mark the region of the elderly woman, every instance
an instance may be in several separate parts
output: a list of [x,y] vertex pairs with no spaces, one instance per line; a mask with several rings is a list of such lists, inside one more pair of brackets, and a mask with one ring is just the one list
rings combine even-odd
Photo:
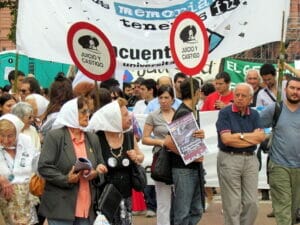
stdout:
[[132,188],[131,179],[131,164],[136,163],[141,164],[144,158],[143,154],[139,149],[132,132],[126,132],[132,125],[128,111],[126,107],[127,102],[124,98],[120,98],[115,101],[104,106],[94,113],[91,119],[89,129],[96,131],[101,144],[103,156],[108,168],[108,171],[106,179],[107,183],[112,183],[120,192],[123,198],[120,205],[119,211],[115,216],[112,225],[130,225],[132,221],[131,204],[131,193]]
[[21,225],[36,224],[36,212],[32,211],[34,205],[33,198],[29,192],[29,181],[32,174],[32,160],[37,152],[33,146],[29,137],[20,133],[23,128],[24,124],[17,116],[10,114],[6,114],[0,118],[0,143],[1,147],[0,154],[0,184],[1,188],[0,203],[0,207],[5,220],[6,224],[16,224]]
[[28,103],[24,102],[20,102],[13,106],[12,110],[12,114],[13,114],[17,116],[22,120],[24,124],[24,128],[22,129],[22,133],[28,135],[31,139],[34,146],[37,150],[40,150],[41,146],[40,139],[39,135],[36,129],[32,124],[34,121],[33,109],[32,106]]
[[35,118],[34,125],[38,128],[39,128],[45,115],[49,101],[43,96],[39,94],[31,94],[27,96],[26,95],[25,101],[31,105],[33,109],[33,113]]
[[[104,162],[102,156],[100,144],[96,135],[82,130],[89,124],[89,113],[88,104],[83,96],[71,100],[64,104],[57,116],[57,118],[52,127],[57,129],[51,130],[45,137],[39,161],[38,168],[39,172],[46,181],[44,193],[41,199],[39,212],[48,219],[48,225],[74,225],[90,225],[95,217],[92,203],[95,201],[95,188],[91,181],[97,177],[100,173],[104,173],[108,170],[102,163]],[[91,168],[90,170],[76,171],[74,166],[79,157],[89,159]],[[98,169],[96,172],[96,166]]]

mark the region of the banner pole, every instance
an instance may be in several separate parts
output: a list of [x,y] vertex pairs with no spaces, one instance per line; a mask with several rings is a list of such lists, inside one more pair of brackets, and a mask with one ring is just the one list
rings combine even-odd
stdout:
[[278,79],[277,90],[277,102],[280,102],[282,98],[282,82],[284,74],[284,70],[285,56],[285,41],[284,32],[285,28],[284,24],[285,18],[285,12],[283,11],[282,23],[281,38],[280,44],[279,61]]
[[14,75],[14,79],[13,88],[12,86],[13,93],[17,94],[20,91],[17,89],[18,85],[18,75],[19,59],[19,53],[17,49],[15,56],[15,66]]
[[94,83],[95,85],[94,89],[95,87],[95,113],[100,107],[100,92],[97,81],[95,79]]
[[193,114],[195,118],[197,117],[196,112],[195,106],[194,91],[193,79],[191,75],[190,77],[190,88],[191,94],[192,104]]

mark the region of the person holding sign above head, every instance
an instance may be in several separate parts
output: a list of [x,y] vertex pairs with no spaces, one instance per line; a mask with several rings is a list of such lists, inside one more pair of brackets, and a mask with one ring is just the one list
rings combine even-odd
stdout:
[[[300,194],[300,153],[299,146],[300,134],[299,130],[300,124],[300,78],[292,77],[287,82],[285,89],[286,98],[282,103],[282,109],[275,127],[273,131],[273,136],[269,154],[270,160],[268,164],[270,189],[271,190],[272,204],[277,224],[284,225],[288,225],[295,224],[297,219],[299,220]],[[275,103],[273,103],[260,113],[261,119],[264,127],[269,127],[272,125],[273,117],[275,110]]]
[[265,86],[266,87],[261,90],[260,90],[257,96],[257,99],[256,106],[266,106],[271,104],[274,102],[276,102],[277,86],[276,77],[276,71],[275,67],[271,64],[263,64],[260,69],[260,74],[262,78],[263,82],[263,83]]
[[[198,158],[191,163],[186,165],[181,157],[177,148],[171,136],[167,134],[164,143],[167,149],[171,151],[172,171],[172,176],[175,189],[175,195],[173,203],[174,211],[174,225],[196,225],[202,217],[204,196],[204,178],[202,160],[203,162],[203,157]],[[182,103],[177,110],[176,110],[172,120],[173,121],[190,113],[193,112],[194,107],[194,103],[198,102],[200,95],[200,86],[197,79],[188,78],[182,82],[180,86],[182,97]],[[204,130],[200,129],[193,132],[193,137],[203,139],[205,135]],[[192,94],[190,80],[192,79],[193,84],[193,92]]]
[[225,225],[254,225],[258,210],[257,196],[259,163],[255,154],[256,146],[264,140],[265,136],[258,112],[249,107],[253,96],[253,90],[251,85],[246,83],[238,83],[234,90],[234,101],[232,105],[226,107],[220,111],[216,124],[218,135],[218,146],[220,150],[217,159],[217,169],[221,192],[222,204],[224,215]]

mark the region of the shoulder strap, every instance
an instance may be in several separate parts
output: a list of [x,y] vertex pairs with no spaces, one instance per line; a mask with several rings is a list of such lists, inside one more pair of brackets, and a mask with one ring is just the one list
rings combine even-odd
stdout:
[[271,95],[269,91],[265,88],[264,90],[272,100],[274,102],[276,102],[276,99]]
[[275,127],[277,123],[282,110],[283,104],[282,100],[280,103],[276,102],[275,105],[275,110],[273,115],[272,128],[274,128]]
[[127,140],[127,144],[126,142],[127,146],[127,150],[133,149],[134,147],[134,135],[132,130],[126,132],[125,131],[124,136],[128,137],[126,138]]

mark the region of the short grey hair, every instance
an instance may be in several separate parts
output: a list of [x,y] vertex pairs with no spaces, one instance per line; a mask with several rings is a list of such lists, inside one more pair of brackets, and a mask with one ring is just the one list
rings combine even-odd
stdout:
[[33,113],[33,109],[31,105],[29,103],[25,102],[20,102],[16,104],[12,107],[12,114],[16,115],[17,116],[21,119],[22,119],[26,116],[28,116],[32,114]]
[[244,81],[246,81],[248,77],[250,71],[251,72],[256,72],[258,76],[259,81],[261,82],[261,78],[259,70],[251,68],[252,69],[248,69],[245,74]]
[[254,95],[254,91],[252,86],[250,84],[243,82],[244,83],[240,83],[236,84],[235,88],[234,89],[234,93],[235,91],[238,87],[243,86],[248,87],[249,91],[249,93],[252,97]]

